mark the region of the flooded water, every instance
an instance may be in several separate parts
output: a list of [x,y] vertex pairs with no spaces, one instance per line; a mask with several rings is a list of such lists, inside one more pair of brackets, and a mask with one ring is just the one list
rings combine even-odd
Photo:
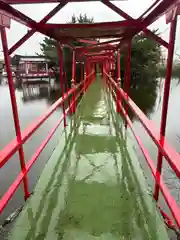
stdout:
[[[37,89],[30,93],[26,93],[21,90],[16,89],[16,95],[21,126],[22,130],[26,128],[30,123],[47,110],[50,105],[58,98],[58,93],[54,93],[50,92],[46,89]],[[132,88],[132,98],[138,105],[148,116],[148,117],[154,121],[158,128],[160,125],[160,121],[162,102],[164,80],[159,81],[157,88],[147,83],[144,87],[138,87]],[[167,141],[180,153],[180,143],[178,133],[180,137],[180,94],[179,96],[180,86],[177,79],[172,79],[167,126]],[[8,86],[1,84],[0,87],[0,150],[15,137],[12,112],[9,94]],[[29,160],[35,150],[47,135],[49,131],[55,124],[62,113],[59,108],[52,116],[33,136],[24,146],[25,155],[26,161]],[[34,187],[36,182],[55,146],[64,127],[62,125],[58,130],[54,137],[40,156],[37,162],[29,173],[29,178],[30,192]],[[0,170],[0,197],[4,194],[19,172],[20,168],[18,153]],[[155,162],[157,158],[157,149],[137,119],[132,116],[133,122],[136,129],[150,153]],[[21,188],[19,188],[14,197],[10,202],[0,218],[1,222],[16,208],[23,203],[23,192]],[[165,163],[164,173],[166,181],[170,184],[171,191],[178,200],[179,194],[178,181]],[[145,161],[137,147],[141,163],[147,168]],[[152,179],[151,175],[148,176]]]
[[[60,95],[58,92],[49,92],[47,86],[42,88],[38,88],[32,89],[29,92],[16,89],[16,96],[21,127],[21,130],[23,130],[31,123],[44,113]],[[2,83],[0,86],[0,149],[6,146],[9,142],[15,138],[14,124],[10,99],[8,85]],[[60,107],[40,128],[24,145],[25,159],[27,161],[29,160],[35,151],[45,138],[51,129],[57,122],[62,113]],[[38,178],[43,170],[44,166],[51,154],[56,145],[63,128],[61,125],[54,136],[41,154],[36,163],[28,174],[29,178],[29,183],[30,193],[32,191]],[[5,193],[10,185],[15,179],[20,170],[20,165],[18,156],[18,152],[5,165],[0,171],[0,198]],[[18,207],[24,202],[23,197],[23,189],[20,187],[4,211],[0,218],[0,223],[13,211]]]
[[[172,79],[171,85],[171,89],[170,93],[169,102],[168,112],[166,130],[166,138],[169,144],[175,148],[177,152],[180,152],[180,124],[179,126],[180,118],[180,88],[179,79]],[[137,91],[137,95],[135,90],[132,97],[138,105],[148,116],[154,123],[157,129],[159,129],[161,120],[162,105],[164,90],[164,79],[159,79],[157,87],[154,92],[149,89],[143,92],[143,88]],[[163,173],[164,179],[171,192],[179,204],[180,206],[180,180],[176,177],[164,158],[163,169]],[[150,155],[156,164],[158,150],[156,146],[148,135],[144,128],[138,120],[134,117],[133,123],[137,133],[141,137],[142,141],[145,146],[149,151]],[[138,146],[137,147],[138,152],[142,165],[147,169],[148,169],[147,165],[144,159]],[[152,178],[150,170],[148,178],[151,184],[152,182]]]

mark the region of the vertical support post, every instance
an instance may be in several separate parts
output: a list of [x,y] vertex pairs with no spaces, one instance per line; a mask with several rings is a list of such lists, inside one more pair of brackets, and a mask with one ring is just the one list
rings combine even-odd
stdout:
[[110,60],[110,65],[111,77],[113,77],[113,73],[112,75],[113,71],[113,53],[114,55],[113,51],[111,51]]
[[[13,80],[10,62],[10,58],[8,54],[8,46],[7,42],[6,31],[4,27],[0,29],[1,30],[2,48],[3,46],[4,57],[6,68],[8,80],[9,89],[11,101],[12,108],[14,121],[15,129],[17,140],[20,145],[20,147],[18,151],[19,153],[20,164],[21,166],[21,171],[25,174],[26,174],[26,166],[25,164],[24,153],[22,143],[21,132],[19,119],[17,105],[15,93]],[[23,177],[24,194],[24,198],[26,201],[30,194],[28,190],[28,182],[27,175],[25,175],[24,178]]]
[[71,84],[71,88],[73,88],[74,90],[72,94],[71,105],[72,105],[71,110],[71,114],[74,114],[75,112],[75,105],[76,107],[75,99],[75,73],[76,65],[75,54],[75,50],[73,50],[72,61],[72,75]]
[[104,60],[104,69],[107,74],[108,74],[108,60]]
[[[49,73],[48,68],[48,63],[46,61],[45,65],[46,73],[47,75]],[[39,73],[39,68],[38,71]]]
[[86,75],[87,77],[86,72],[86,68],[87,60],[85,58],[84,65],[84,80],[83,78],[84,82],[83,87],[83,92],[85,93],[86,79]]
[[27,76],[28,72],[28,68],[26,60],[24,63],[25,67],[25,73]]
[[[88,78],[89,74],[89,63],[87,59],[86,62],[86,73],[87,83],[89,81],[89,76]],[[85,92],[87,89],[87,84],[85,86]]]
[[67,126],[66,121],[65,103],[64,102],[64,92],[65,88],[63,78],[63,55],[62,48],[60,44],[60,43],[57,42],[58,57],[59,63],[59,76],[61,92],[62,97],[63,101],[62,108],[63,108],[64,124],[64,129]]
[[111,69],[112,71],[111,66],[111,56],[109,56],[108,67],[109,65],[109,75],[112,76],[111,73]]
[[[108,73],[111,79],[112,76],[111,73],[111,58],[110,55],[107,62],[108,66]],[[110,83],[109,78],[107,78],[107,83],[108,89],[110,92]]]
[[94,63],[93,68],[94,73],[93,78],[93,80],[95,80],[97,72],[97,63]]
[[125,91],[128,96],[129,96],[130,85],[131,71],[130,73],[131,63],[131,41],[129,41],[128,44],[128,52],[126,66],[126,72],[125,87]]
[[101,76],[104,77],[104,61],[102,61],[101,66]]
[[[103,60],[103,72],[106,72],[108,74],[107,64],[107,60]],[[106,81],[107,79],[107,77],[104,73],[104,77]]]
[[91,75],[92,73],[91,77],[91,81],[93,81],[94,75],[94,63],[92,63],[91,66]]
[[90,61],[88,66],[89,72],[89,76],[90,74],[89,79],[88,83],[89,82],[91,82],[92,76],[91,77],[92,64]]
[[108,73],[107,70],[107,60],[103,60],[103,76],[105,80],[105,84],[107,84],[107,77],[104,73],[104,72]]
[[[120,51],[118,48],[117,55],[117,81],[118,87],[121,87],[121,77],[120,62]],[[117,97],[116,109],[119,114],[120,112],[120,107],[118,103],[120,100],[121,95],[120,97],[120,92],[117,88],[116,98]]]
[[86,91],[88,89],[89,83],[91,79],[91,76],[88,75],[90,75],[91,71],[91,66],[90,61],[89,59],[87,66],[87,73],[88,71],[87,75],[90,76],[88,78],[88,84],[86,86]]
[[[161,122],[160,131],[160,142],[162,146],[164,144],[164,140],[166,129],[167,114],[169,98],[170,87],[172,71],[173,59],[174,49],[176,32],[177,22],[177,14],[175,14],[175,16],[171,23],[170,28],[169,44],[167,61],[166,74],[165,84],[164,89],[163,103],[162,108]],[[156,177],[160,180],[162,170],[163,156],[160,150],[158,150],[157,168],[156,171]],[[154,197],[156,201],[158,201],[159,195],[159,186],[156,181],[155,188]]]
[[[124,85],[124,89],[126,94],[127,100],[128,100],[130,89],[130,82],[131,74],[130,70],[131,66],[131,43],[132,45],[131,39],[128,43],[128,53],[126,63],[125,79]],[[125,111],[128,116],[128,104],[126,103],[125,107]],[[125,122],[125,128],[127,128],[127,122]]]
[[84,71],[83,67],[84,69],[83,62],[81,62],[80,67],[81,67],[80,72],[80,76],[81,74],[80,79],[81,77],[80,81],[82,82],[84,78]]

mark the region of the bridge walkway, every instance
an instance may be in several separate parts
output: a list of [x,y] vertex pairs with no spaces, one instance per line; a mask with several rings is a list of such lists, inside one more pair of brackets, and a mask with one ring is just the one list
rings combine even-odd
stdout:
[[121,116],[116,113],[113,102],[101,79],[97,78],[87,91],[81,100],[75,115],[69,120],[67,128],[60,137],[60,141],[48,162],[36,186],[34,193],[28,201],[17,219],[9,236],[9,240],[33,240],[37,239],[56,240],[81,240],[96,240],[100,239],[105,240],[127,239],[140,240],[164,240],[169,239],[162,219],[151,195],[148,191],[148,187],[145,179],[145,175],[138,161],[133,144],[133,140],[126,130]]

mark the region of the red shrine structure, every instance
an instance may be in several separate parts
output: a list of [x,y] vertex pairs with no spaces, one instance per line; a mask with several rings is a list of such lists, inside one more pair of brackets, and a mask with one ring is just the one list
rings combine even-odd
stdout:
[[[64,121],[64,127],[66,127],[66,118],[67,112],[64,106],[64,101],[71,96],[68,110],[72,115],[76,110],[76,103],[78,91],[86,93],[88,87],[95,75],[95,66],[99,64],[103,77],[106,81],[107,86],[111,91],[116,103],[116,108],[117,112],[122,114],[127,124],[131,129],[140,147],[155,180],[154,194],[154,198],[158,203],[160,192],[168,206],[172,216],[167,213],[158,205],[167,225],[171,228],[180,228],[180,208],[164,182],[161,174],[162,170],[163,158],[165,158],[170,167],[179,180],[180,176],[180,156],[167,142],[165,137],[168,106],[173,60],[177,22],[177,17],[180,12],[180,0],[155,0],[152,5],[136,19],[108,0],[103,0],[100,2],[125,19],[121,21],[111,22],[104,22],[88,24],[75,24],[47,23],[54,15],[70,2],[84,2],[84,0],[61,0],[60,2],[56,0],[0,0],[1,16],[0,14],[1,35],[4,57],[8,76],[8,80],[14,119],[14,123],[17,137],[3,149],[0,152],[0,168],[2,168],[16,151],[18,152],[21,166],[21,171],[0,201],[0,213],[2,212],[22,182],[24,187],[24,198],[26,199],[30,196],[28,184],[28,173],[34,163],[61,122]],[[59,81],[63,90],[63,62],[62,49],[63,45],[69,46],[72,51],[72,71],[71,88],[64,91],[62,97],[40,118],[29,127],[22,132],[20,126],[14,87],[13,82],[10,61],[10,56],[26,41],[32,36],[36,31],[57,41],[57,48],[59,59],[60,78]],[[156,41],[167,50],[167,63],[161,121],[159,133],[155,128],[153,123],[148,119],[129,97],[131,62],[131,44],[132,38],[140,32]],[[25,163],[24,156],[23,145],[30,137],[60,105],[63,106],[63,117],[52,130],[40,147],[36,151],[31,159]],[[157,167],[154,163],[135,130],[127,113],[127,107],[131,109],[154,142],[158,148]],[[51,3],[54,2],[59,3],[38,23],[20,11],[14,8],[14,4],[24,4]],[[9,48],[6,35],[6,28],[10,28],[10,23],[11,19],[17,21],[31,29],[19,40]],[[170,27],[169,42],[166,41],[154,33],[149,28],[150,25],[163,15],[166,15],[166,21]],[[127,54],[125,68],[124,84],[122,89],[120,70],[120,57],[122,48],[127,48]],[[81,65],[83,74],[80,83],[76,84],[76,58],[77,58],[85,63]],[[117,76],[112,76],[111,74],[115,61],[115,57],[117,57]],[[72,42],[76,42],[87,43],[82,47],[73,47]],[[125,109],[122,104],[122,99],[126,104]],[[99,42],[93,39],[105,39]],[[138,4],[138,1],[133,3]]]

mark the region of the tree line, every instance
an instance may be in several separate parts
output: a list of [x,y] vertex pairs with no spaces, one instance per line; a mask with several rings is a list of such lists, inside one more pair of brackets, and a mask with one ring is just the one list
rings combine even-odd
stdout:
[[[132,41],[131,64],[131,86],[136,88],[138,84],[146,84],[148,80],[153,83],[155,82],[159,71],[158,66],[161,56],[161,52],[159,44],[153,40],[145,37],[141,32],[140,34],[134,37]],[[53,68],[55,72],[58,72],[58,58],[56,44],[57,44],[55,40],[45,37],[42,43],[40,44],[41,48],[42,55],[46,56],[50,61],[49,67]],[[68,81],[70,85],[71,78],[72,54],[72,50],[68,47],[64,45],[63,49],[64,71],[66,72]],[[94,22],[93,18],[88,17],[85,13],[85,15],[80,14],[78,17],[72,15],[71,23],[90,23]],[[127,53],[127,47],[121,52],[121,75],[123,81],[124,72],[125,60]],[[79,64],[77,64],[76,78],[79,79],[80,72],[79,68]],[[86,44],[77,42],[70,43],[74,46],[82,46]]]

